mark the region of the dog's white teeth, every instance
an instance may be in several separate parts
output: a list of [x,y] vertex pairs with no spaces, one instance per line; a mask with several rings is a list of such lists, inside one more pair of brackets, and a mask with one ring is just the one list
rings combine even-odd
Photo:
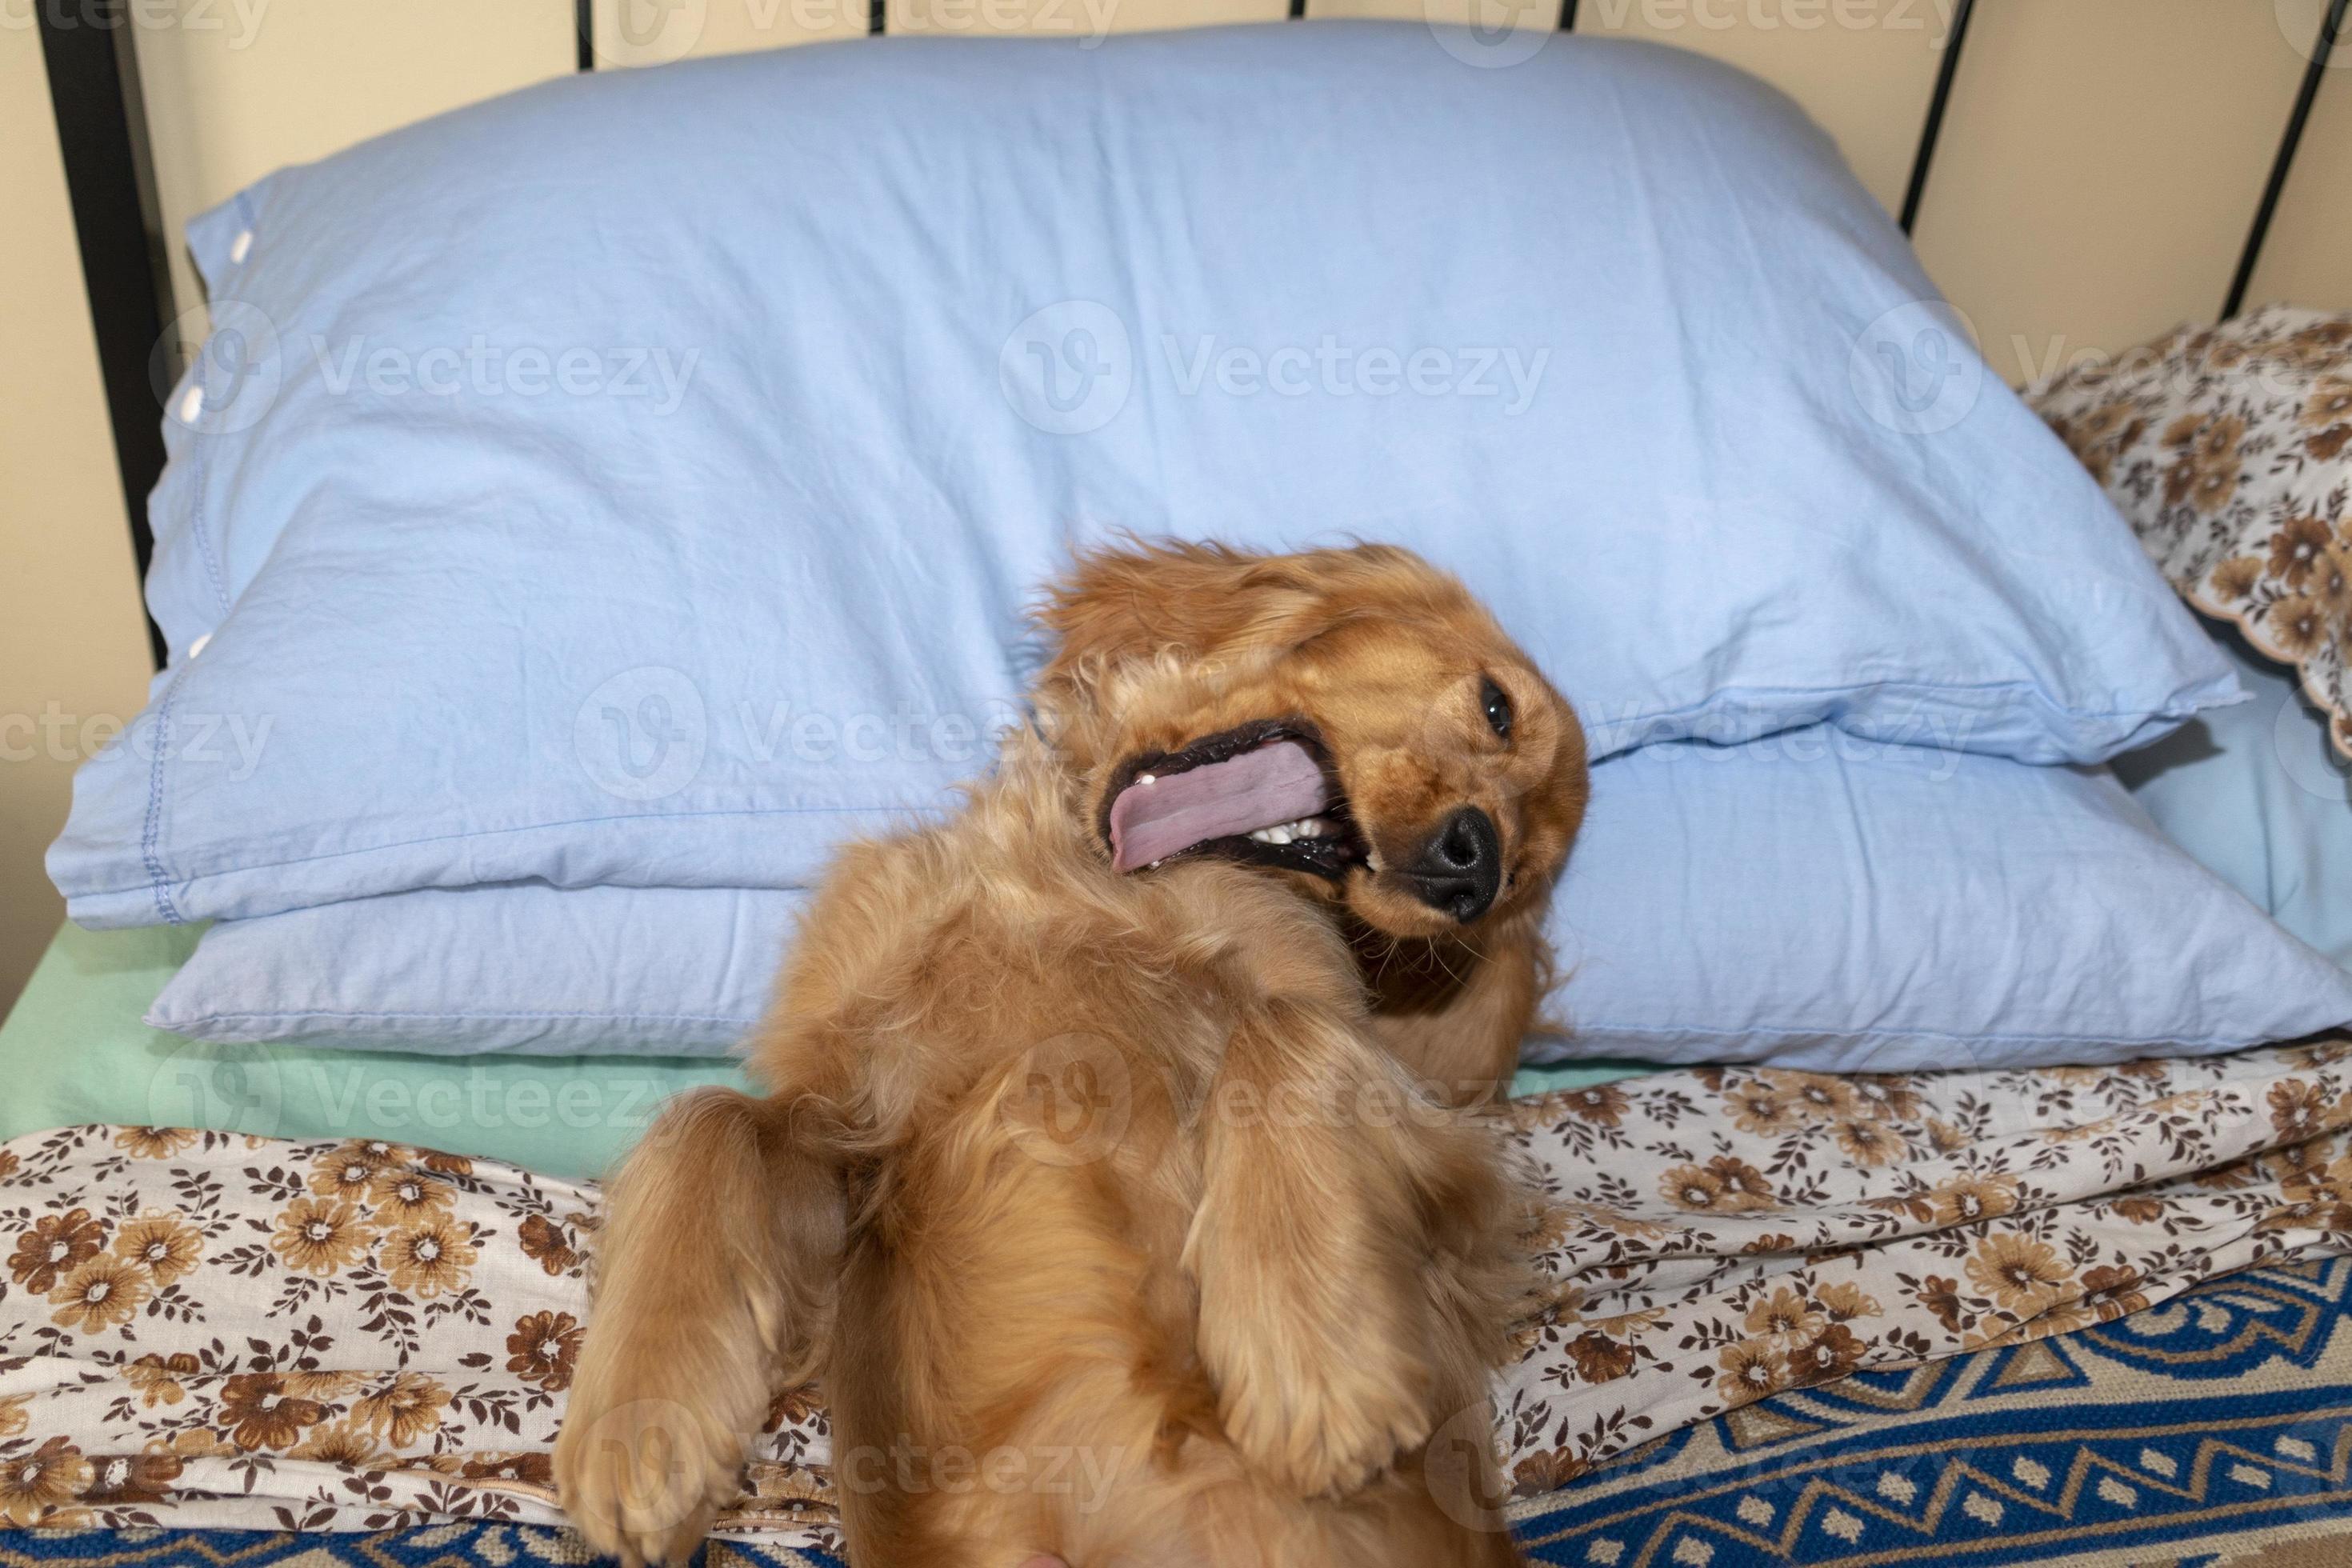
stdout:
[[1156,775],[1149,773],[1139,774],[1135,781],[1137,784],[1148,786],[1156,784]]
[[1313,816],[1254,830],[1246,836],[1255,841],[1276,845],[1286,845],[1302,840],[1320,838],[1336,835],[1336,826],[1328,819]]

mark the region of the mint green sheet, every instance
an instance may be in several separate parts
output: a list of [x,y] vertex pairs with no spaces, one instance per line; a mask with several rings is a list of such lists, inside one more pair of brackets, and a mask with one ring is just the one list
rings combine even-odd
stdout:
[[[438,1056],[284,1046],[216,1047],[151,1029],[138,1021],[201,935],[201,927],[162,927],[88,932],[68,923],[60,930],[0,1031],[0,1142],[30,1131],[93,1122],[178,1126],[297,1139],[378,1138],[499,1160],[566,1179],[595,1176],[610,1167],[645,1129],[668,1095],[704,1084],[750,1087],[739,1066],[728,1059],[612,1057]],[[1592,1063],[1520,1071],[1513,1089],[1521,1095],[1618,1079],[1652,1069],[1632,1063]]]

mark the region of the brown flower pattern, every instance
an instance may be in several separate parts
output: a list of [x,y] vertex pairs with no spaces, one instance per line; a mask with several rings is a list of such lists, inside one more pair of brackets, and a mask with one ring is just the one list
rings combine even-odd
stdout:
[[568,1388],[584,1332],[569,1312],[541,1312],[520,1319],[506,1342],[509,1354],[507,1370],[551,1393]]
[[173,1214],[146,1215],[126,1223],[114,1237],[111,1249],[115,1255],[139,1266],[158,1287],[168,1286],[190,1272],[200,1258],[204,1244],[202,1233]]
[[2331,617],[2311,595],[2297,593],[2273,599],[2260,623],[2272,646],[2286,658],[2299,661],[2316,652],[2332,636]]
[[79,1500],[85,1506],[121,1506],[160,1501],[184,1468],[184,1460],[166,1450],[129,1455],[107,1455],[89,1458],[89,1478]]
[[297,1442],[305,1429],[326,1418],[326,1407],[319,1402],[293,1395],[278,1374],[256,1373],[228,1377],[219,1399],[219,1418],[231,1443],[242,1449],[286,1448]]
[[335,1146],[313,1159],[310,1184],[312,1192],[321,1197],[348,1197],[362,1201],[380,1173],[404,1163],[409,1152],[387,1142],[353,1140]]
[[580,1260],[578,1253],[562,1227],[546,1215],[534,1214],[526,1217],[517,1228],[518,1242],[525,1255],[539,1264],[551,1276],[562,1276],[577,1268]]
[[436,1380],[419,1373],[402,1373],[387,1387],[356,1401],[352,1407],[353,1419],[396,1447],[410,1446],[439,1426],[450,1395]]
[[56,1310],[52,1321],[91,1337],[131,1321],[152,1292],[151,1278],[140,1264],[112,1254],[101,1254],[86,1260],[51,1291],[47,1300]]
[[188,1395],[184,1381],[201,1370],[201,1363],[193,1353],[174,1352],[167,1355],[152,1352],[142,1354],[122,1371],[124,1379],[140,1394],[142,1405],[149,1408],[179,1404]]
[[393,1228],[431,1222],[446,1214],[454,1205],[454,1189],[448,1182],[427,1173],[413,1169],[394,1168],[380,1171],[367,1187],[375,1222]]
[[2032,395],[2036,408],[2107,490],[2166,576],[2191,605],[2208,615],[2235,622],[2263,654],[2300,667],[2305,692],[2329,715],[2336,745],[2352,757],[2352,318],[2273,305],[2201,331],[2180,331],[2111,363],[2072,367]]
[[[1520,1325],[1496,1385],[1507,1472],[1527,1489],[1569,1484],[1630,1445],[1778,1392],[1990,1345],[2106,1325],[2229,1270],[2352,1247],[2352,1042],[2328,1041],[2147,1067],[1856,1078],[1731,1068],[1656,1075],[1512,1104],[1505,1131],[1540,1182],[1527,1231],[1548,1284],[1547,1304]],[[593,1188],[390,1144],[289,1143],[208,1133],[150,1161],[131,1154],[112,1128],[35,1135],[0,1149],[0,1247],[9,1260],[0,1341],[33,1356],[0,1405],[0,1521],[131,1524],[167,1518],[246,1529],[279,1529],[278,1508],[354,1530],[445,1515],[559,1521],[546,1458],[575,1378],[600,1210]],[[804,1385],[773,1401],[726,1526],[774,1531],[798,1547],[835,1549],[823,1391]]]
[[2003,1232],[1988,1236],[1969,1256],[1964,1268],[1969,1280],[2003,1310],[2024,1317],[2057,1300],[2069,1275],[2054,1250],[2046,1244],[2019,1232]]
[[387,1237],[381,1249],[383,1263],[395,1288],[426,1300],[461,1288],[478,1256],[469,1223],[438,1215]]
[[51,1437],[32,1452],[0,1460],[0,1524],[14,1528],[79,1523],[72,1507],[90,1481],[90,1467],[81,1452],[62,1436]]
[[80,1207],[65,1214],[43,1215],[20,1237],[8,1263],[14,1283],[35,1294],[45,1294],[55,1288],[59,1279],[98,1254],[105,1241],[105,1228]]
[[117,1146],[137,1158],[150,1160],[168,1159],[194,1145],[200,1139],[200,1133],[191,1129],[151,1127],[124,1127],[117,1131],[114,1141]]
[[287,1268],[301,1274],[331,1275],[355,1263],[364,1256],[373,1237],[359,1207],[344,1198],[297,1198],[278,1215],[269,1247],[282,1258]]

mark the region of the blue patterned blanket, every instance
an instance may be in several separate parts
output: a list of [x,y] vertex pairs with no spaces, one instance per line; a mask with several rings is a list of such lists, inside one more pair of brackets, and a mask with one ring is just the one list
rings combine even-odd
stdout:
[[[1860,1567],[1864,1564],[2163,1563],[2172,1568],[2315,1568],[2352,1562],[2352,1259],[2266,1268],[2208,1283],[2175,1300],[2075,1332],[1780,1394],[1654,1440],[1524,1508],[1516,1526],[1538,1562],[1585,1568]],[[0,1568],[512,1568],[595,1561],[568,1531],[477,1520],[361,1534],[142,1529],[0,1532]],[[751,1540],[715,1541],[703,1553],[708,1568],[838,1568],[834,1558]]]

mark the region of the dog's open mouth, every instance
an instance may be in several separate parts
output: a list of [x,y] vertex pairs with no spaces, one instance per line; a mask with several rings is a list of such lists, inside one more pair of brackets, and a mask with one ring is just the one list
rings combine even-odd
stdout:
[[1305,871],[1338,881],[1368,857],[1318,731],[1301,719],[1264,720],[1192,742],[1176,752],[1148,752],[1120,763],[1106,794],[1100,827],[1118,870],[1128,871],[1181,855],[1207,854],[1278,868]]

